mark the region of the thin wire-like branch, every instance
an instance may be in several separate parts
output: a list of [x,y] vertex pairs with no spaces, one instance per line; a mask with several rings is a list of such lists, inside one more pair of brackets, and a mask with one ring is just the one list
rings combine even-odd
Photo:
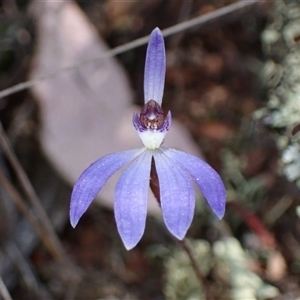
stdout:
[[6,241],[4,247],[3,246],[4,253],[0,253],[11,260],[12,264],[18,272],[22,281],[22,283],[26,289],[30,291],[35,293],[38,296],[43,288],[39,283],[36,277],[33,272],[32,268],[29,261],[28,260],[23,254],[18,245],[12,241]]
[[[176,113],[176,111],[180,111],[184,108],[185,98],[185,87],[184,72],[175,72],[174,82],[175,84],[175,88],[173,98],[173,113]],[[189,1],[183,1],[178,21],[179,24],[189,19],[192,10],[193,4],[193,0]],[[177,48],[184,36],[185,32],[181,31],[180,33],[174,35],[170,40],[170,48],[176,53],[178,49]],[[179,59],[174,61],[174,66],[180,69],[182,69],[181,63]],[[176,110],[175,109],[176,106]]]
[[0,276],[0,295],[2,296],[3,300],[12,300],[12,298],[2,279]]
[[[84,60],[77,64],[67,67],[59,69],[53,73],[47,74],[38,78],[34,79],[24,82],[3,90],[0,93],[0,99],[2,98],[31,87],[36,84],[43,81],[59,75],[71,71],[89,63],[92,63],[99,60],[117,55],[133,49],[146,44],[148,41],[149,36],[146,36],[114,48],[106,52],[102,53],[98,56],[93,59],[88,60]],[[179,23],[166,29],[162,30],[163,36],[166,37],[179,32],[198,25],[201,25],[207,22],[240,10],[248,8],[260,2],[260,0],[244,0],[239,2],[238,2],[219,9],[215,11],[196,17],[190,20]]]
[[177,33],[195,26],[204,24],[205,23],[221,17],[232,13],[242,9],[245,9],[254,5],[258,3],[262,0],[244,0],[229,5],[221,8],[215,11],[199,16],[187,21],[185,21],[170,27],[162,31],[164,37]]
[[25,194],[33,207],[35,214],[33,214],[24,202],[22,198],[14,187],[0,169],[0,180],[4,185],[14,201],[20,210],[32,226],[41,240],[52,256],[55,259],[65,267],[70,274],[68,283],[66,283],[66,291],[67,299],[72,299],[73,295],[72,291],[75,291],[75,288],[81,279],[81,273],[79,269],[70,259],[64,249],[51,223],[51,222],[42,205],[25,172],[16,156],[8,138],[0,121],[0,146],[16,175],[23,189]]
[[30,224],[52,256],[56,259],[60,259],[60,253],[57,249],[55,245],[49,237],[47,233],[39,223],[33,213],[32,213],[24,202],[22,198],[13,185],[4,174],[0,168],[0,182],[1,184],[5,189],[6,190],[17,207]]
[[[192,0],[190,1],[183,1],[181,7],[181,8],[177,22],[180,24],[183,22],[187,21],[189,18],[192,10],[193,4],[194,1]],[[172,49],[176,48],[182,39],[184,35],[184,33],[182,30],[181,32],[173,36],[171,40],[170,41],[170,45],[171,49]]]
[[66,256],[63,248],[58,237],[57,236],[49,219],[42,205],[25,172],[16,156],[8,138],[0,121],[0,145],[6,157],[10,163],[26,195],[34,208],[39,220],[40,225],[44,228],[52,242],[52,243],[55,248],[56,255],[56,259],[62,261],[66,261]]

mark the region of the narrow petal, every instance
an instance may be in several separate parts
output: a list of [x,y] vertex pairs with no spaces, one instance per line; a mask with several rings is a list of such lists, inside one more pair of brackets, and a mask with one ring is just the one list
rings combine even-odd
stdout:
[[124,244],[127,250],[132,249],[139,241],[144,233],[145,227],[147,208],[147,202],[149,185],[152,154],[152,151],[146,150],[144,153],[137,157],[135,161],[123,172],[116,186],[114,211],[118,230]]
[[190,178],[186,171],[181,168],[159,150],[155,152],[154,157],[156,169],[159,181],[161,206],[164,220],[167,227],[170,232],[179,239],[183,239],[192,221],[194,215],[195,199],[194,189]]
[[143,149],[138,149],[110,154],[103,157],[96,161],[91,165],[83,172],[74,186],[71,197],[70,210],[70,221],[72,226],[75,227],[81,217],[87,209],[93,200],[110,177],[118,170],[127,163],[132,160],[145,150]]
[[155,100],[161,106],[164,88],[166,65],[165,51],[164,40],[161,31],[157,28],[151,32],[147,50],[145,67],[144,80],[144,99],[146,104],[150,100]]
[[225,211],[226,197],[226,191],[222,180],[219,175],[212,167],[202,160],[192,155],[176,150],[163,148],[162,151],[171,159],[177,162],[184,169],[188,172],[195,182],[203,194],[207,201],[210,206],[216,215],[221,219],[224,215]]

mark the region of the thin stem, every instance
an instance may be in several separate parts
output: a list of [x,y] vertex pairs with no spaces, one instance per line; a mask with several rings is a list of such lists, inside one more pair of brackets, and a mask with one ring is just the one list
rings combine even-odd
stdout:
[[[213,298],[208,288],[208,283],[207,285],[205,277],[202,273],[198,263],[195,257],[194,257],[192,249],[191,249],[186,240],[187,239],[179,240],[174,238],[179,245],[186,253],[189,258],[192,267],[195,273],[200,285],[201,290],[204,290],[204,292],[206,296],[206,300],[213,300]],[[158,176],[156,171],[154,159],[152,158],[150,177],[150,187],[160,206],[160,194],[159,181]]]
[[[33,272],[33,270],[28,259],[24,256],[20,247],[11,241],[7,241],[4,246],[4,253],[2,255],[10,259],[12,264],[20,275],[20,277],[24,286],[28,291],[32,291],[37,297],[41,295],[41,292],[45,292],[45,288],[38,282],[36,277]],[[45,300],[45,297],[40,297],[41,300]]]
[[206,300],[212,300],[214,299],[209,289],[206,278],[205,277],[202,273],[198,263],[189,244],[188,245],[188,241],[184,238],[183,240],[176,240],[179,245],[186,253],[189,258],[192,267],[198,280],[201,285],[202,290],[203,289],[206,296]]
[[3,298],[3,300],[12,300],[12,299],[11,295],[10,295],[8,290],[3,281],[1,277],[0,278],[0,294]]
[[34,208],[39,220],[40,225],[44,228],[52,242],[52,244],[55,249],[55,259],[62,261],[66,261],[66,255],[58,237],[55,232],[49,218],[41,204],[41,203],[26,174],[15,154],[13,149],[0,121],[0,145],[6,157],[10,163],[26,195]]
[[57,249],[45,230],[43,230],[43,226],[40,225],[36,218],[30,210],[26,205],[20,195],[11,183],[0,169],[0,182],[10,196],[10,197],[20,211],[27,220],[31,225],[40,239],[48,250],[52,257],[56,259],[60,259],[60,253]]
[[[179,15],[177,22],[180,24],[185,21],[187,21],[190,16],[192,9],[194,0],[190,0],[192,1],[183,1],[181,7]],[[173,49],[177,48],[177,47],[181,41],[184,35],[184,33],[182,30],[181,32],[173,36],[169,43],[170,47]]]
[[[63,73],[69,72],[80,67],[89,63],[92,63],[98,60],[114,56],[125,52],[146,44],[148,41],[149,36],[146,36],[120,46],[114,48],[106,52],[102,53],[98,56],[93,59],[87,60],[82,61],[76,64],[58,70],[52,73],[24,82],[20,83],[16,85],[3,90],[0,93],[0,99],[4,97],[8,96],[14,93],[27,89],[40,82],[59,75]],[[185,21],[170,27],[163,30],[162,31],[164,37],[169,36],[195,26],[200,25],[213,20],[240,10],[248,8],[260,2],[262,0],[243,0],[224,7],[212,12],[199,16],[187,21]]]

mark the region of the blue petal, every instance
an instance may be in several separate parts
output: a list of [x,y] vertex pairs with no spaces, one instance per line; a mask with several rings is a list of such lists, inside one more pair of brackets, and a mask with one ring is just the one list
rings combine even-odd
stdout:
[[161,106],[163,94],[165,78],[166,64],[165,51],[164,40],[161,31],[157,28],[151,32],[147,50],[145,67],[144,80],[144,99],[146,104],[150,100],[155,100]]
[[194,215],[195,199],[194,189],[190,178],[186,171],[181,168],[159,150],[155,152],[154,157],[156,169],[159,181],[161,206],[164,220],[167,227],[170,232],[179,239],[183,239],[192,221]]
[[149,187],[150,173],[152,155],[152,151],[146,150],[144,153],[137,157],[135,161],[123,172],[116,186],[115,195],[115,204],[114,208],[116,221],[118,230],[124,244],[127,250],[132,249],[139,241],[144,233],[146,220],[148,191]]
[[72,226],[75,227],[81,217],[85,212],[93,200],[110,177],[118,170],[127,163],[133,159],[141,153],[145,149],[137,149],[133,150],[115,153],[107,155],[101,158],[88,167],[81,175],[78,180],[74,186],[71,197],[70,210],[70,221]]
[[202,160],[192,155],[176,150],[163,148],[162,151],[171,159],[177,162],[184,169],[188,172],[202,192],[208,203],[211,207],[215,214],[221,219],[224,215],[225,211],[226,197],[226,191],[222,180],[219,175],[212,167]]

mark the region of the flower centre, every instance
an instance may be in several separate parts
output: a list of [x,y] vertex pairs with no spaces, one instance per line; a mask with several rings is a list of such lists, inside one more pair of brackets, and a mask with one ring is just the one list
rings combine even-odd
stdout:
[[146,128],[152,130],[156,130],[161,128],[164,123],[164,119],[165,119],[163,111],[161,107],[157,102],[153,100],[149,100],[144,106],[141,111],[140,116],[140,120],[142,125]]
[[163,141],[165,136],[169,129],[171,125],[171,115],[170,111],[165,118],[163,111],[161,107],[155,100],[150,100],[144,105],[139,116],[135,111],[133,118],[133,124],[145,147],[152,150],[159,148]]

